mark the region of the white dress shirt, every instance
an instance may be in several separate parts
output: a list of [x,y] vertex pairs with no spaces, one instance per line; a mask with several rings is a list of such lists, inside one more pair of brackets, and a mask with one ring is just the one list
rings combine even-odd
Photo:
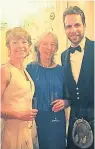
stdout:
[[85,42],[86,39],[84,37],[83,40],[79,43],[81,44],[79,44],[81,48],[81,52],[80,52],[76,50],[74,53],[70,53],[70,58],[71,68],[74,79],[76,83],[77,84],[80,72],[83,58],[84,54],[84,50]]

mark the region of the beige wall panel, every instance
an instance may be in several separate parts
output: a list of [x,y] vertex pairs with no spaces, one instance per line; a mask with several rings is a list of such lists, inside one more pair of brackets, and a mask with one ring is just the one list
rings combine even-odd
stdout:
[[93,1],[89,1],[81,0],[83,1],[79,0],[81,1],[68,1],[68,6],[74,6],[74,5],[78,6],[84,11],[86,18],[86,33],[87,37],[91,39],[92,40],[94,40],[95,39],[94,34],[94,6],[95,2]]
[[65,1],[57,1],[56,4],[56,33],[58,37],[59,45],[58,51],[56,56],[55,57],[56,62],[60,64],[61,64],[60,56],[61,56],[62,51],[64,51],[66,49],[67,45],[67,38],[65,34],[63,23],[63,12],[66,8],[67,6],[67,2]]

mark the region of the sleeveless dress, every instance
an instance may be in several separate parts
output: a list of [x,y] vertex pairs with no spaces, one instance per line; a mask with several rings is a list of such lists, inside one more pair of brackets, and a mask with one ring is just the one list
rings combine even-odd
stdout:
[[[13,111],[18,111],[16,112],[23,111],[31,109],[32,105],[32,98],[34,93],[35,87],[34,89],[34,84],[27,71],[25,69],[24,71],[28,79],[29,80],[25,79],[25,75],[23,74],[21,70],[8,63],[7,66],[10,70],[11,74],[11,78],[10,82],[5,91],[4,94],[2,102],[4,104],[11,107],[12,110],[13,108]],[[33,138],[32,134],[35,132],[36,134],[36,131],[35,122],[29,121],[24,121],[16,119],[3,119],[3,124],[1,128],[2,128],[1,139],[1,149],[33,149],[32,136]]]
[[53,99],[65,99],[65,91],[64,86],[65,88],[64,71],[64,67],[59,65],[55,65],[57,66],[52,68],[47,68],[43,67],[37,63],[36,62],[32,62],[27,65],[27,68],[26,68],[34,82],[35,86],[35,91],[34,98],[36,98],[37,102],[37,106],[38,112],[36,118],[37,130],[39,145],[39,149],[65,149],[66,143],[66,126],[65,111],[63,110],[56,112],[56,118],[60,121],[57,123],[52,122],[53,118],[54,120],[54,112],[52,112],[51,106],[50,106]]

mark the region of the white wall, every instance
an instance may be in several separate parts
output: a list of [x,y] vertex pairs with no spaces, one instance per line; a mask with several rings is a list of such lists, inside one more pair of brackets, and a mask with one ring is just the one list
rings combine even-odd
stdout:
[[[33,11],[34,15],[35,16],[31,17],[30,8],[29,10],[29,14],[28,11],[29,4],[22,6],[25,7],[26,5],[27,12],[26,14],[24,13],[20,15],[18,21],[17,18],[19,17],[16,17],[18,24],[22,23],[23,18],[27,17],[26,20],[29,24],[31,26],[26,26],[27,30],[29,30],[29,33],[31,33],[33,39],[34,38],[38,35],[35,34],[38,34],[38,31],[34,31],[34,25],[36,24],[41,31],[44,31],[45,28],[53,27],[54,33],[58,36],[59,42],[59,47],[56,57],[55,55],[55,59],[57,63],[61,63],[60,58],[61,53],[68,47],[68,42],[67,38],[65,34],[63,23],[63,12],[67,6],[67,5],[69,6],[76,5],[80,7],[85,12],[86,18],[86,22],[87,26],[86,30],[86,34],[89,38],[93,40],[94,38],[94,4],[95,2],[93,1],[88,1],[82,0],[82,2],[77,0],[78,1],[74,1],[70,0],[68,1],[62,0],[51,0],[51,5],[52,3],[50,10],[46,11],[45,10],[44,4],[43,7],[40,12],[39,7],[38,9],[38,13],[34,12]],[[5,35],[7,28],[3,29],[0,28],[1,34],[1,63],[5,63],[8,59],[8,54],[7,49],[5,45]],[[7,21],[11,19],[11,15],[7,14],[8,10],[7,11],[5,9],[3,10],[2,11],[2,18],[3,22],[4,20],[3,16],[4,18],[5,11],[6,11],[7,19]],[[55,18],[52,22],[49,18],[49,16],[52,11],[56,12],[55,13]],[[43,0],[39,0],[39,2],[38,3],[37,0],[35,2],[35,4],[40,4],[42,8]],[[15,25],[16,27],[14,20],[13,21],[13,26]],[[44,0],[44,2],[46,1],[48,7],[48,5],[47,0]],[[31,58],[32,59],[30,55],[28,62]],[[39,20],[37,22],[37,18],[38,16]],[[11,24],[10,28],[12,25],[12,20],[11,20]],[[7,9],[11,9],[9,8],[12,6],[8,7],[7,8]],[[17,12],[17,16],[19,15]],[[21,6],[20,9],[22,9]],[[32,6],[32,1],[31,3]],[[23,10],[24,12],[24,7]],[[8,22],[9,23],[10,25],[10,22]],[[25,1],[27,0],[23,0]],[[23,15],[25,16],[22,16]]]

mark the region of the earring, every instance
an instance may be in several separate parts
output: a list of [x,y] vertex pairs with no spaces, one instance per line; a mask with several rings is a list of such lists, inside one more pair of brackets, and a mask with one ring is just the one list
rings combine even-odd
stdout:
[[10,57],[11,52],[12,51],[8,50],[8,57]]

